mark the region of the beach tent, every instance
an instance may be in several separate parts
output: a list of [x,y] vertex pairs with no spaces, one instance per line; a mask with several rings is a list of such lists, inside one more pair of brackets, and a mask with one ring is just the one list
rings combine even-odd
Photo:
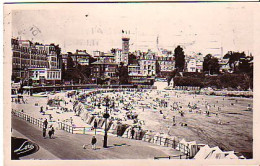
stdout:
[[87,124],[92,124],[90,123],[94,120],[95,116],[91,115],[91,117],[90,115],[87,121]]
[[201,148],[205,146],[205,144],[189,144],[190,153],[190,157],[193,157],[197,154],[200,149]]
[[98,122],[98,127],[103,128],[105,128],[105,119],[101,118],[100,118]]
[[224,156],[219,154],[223,153],[221,149],[217,146],[210,149],[211,150],[209,154],[207,155],[205,159],[218,159],[219,157],[219,159],[224,157]]
[[182,139],[177,145],[176,150],[178,150],[182,152],[184,148],[183,147],[183,146],[187,146],[187,143],[185,139]]
[[131,127],[128,127],[125,131],[123,135],[121,136],[124,138],[131,138]]
[[204,159],[208,156],[211,151],[211,149],[208,145],[204,145],[206,146],[201,147],[197,154],[194,156],[194,159]]
[[208,157],[206,158],[209,159],[238,159],[238,156],[235,155],[234,151],[223,151],[225,152],[220,151],[217,149]]
[[86,110],[84,111],[80,114],[81,119],[84,121],[86,121],[88,118],[88,112]]
[[[197,145],[196,141],[192,141],[190,142],[186,142],[187,150],[189,150],[189,156],[192,157],[198,152]],[[188,151],[184,152],[187,153],[187,152]]]
[[109,122],[112,123],[109,128],[109,132],[111,133],[115,133],[114,132],[117,128],[117,123],[112,121],[113,122]]
[[[224,152],[226,153],[225,158],[226,159],[239,159],[239,158],[237,155],[236,156],[234,151],[230,151],[228,152]],[[244,156],[243,155],[243,157],[244,157]]]
[[[107,130],[110,130],[113,124],[113,122],[114,121],[110,120],[108,122]],[[101,127],[104,128],[104,127],[105,126]]]
[[211,148],[207,145],[205,145],[205,146],[201,148],[199,152],[196,154],[194,158],[197,159],[237,159],[239,158],[235,155],[234,151],[230,151],[224,152],[218,147],[217,146],[212,148]]
[[237,158],[241,159],[245,159],[247,158],[242,155]]
[[95,119],[98,123],[100,118],[96,116],[94,116],[94,118],[90,124],[90,125],[94,126],[94,125]]

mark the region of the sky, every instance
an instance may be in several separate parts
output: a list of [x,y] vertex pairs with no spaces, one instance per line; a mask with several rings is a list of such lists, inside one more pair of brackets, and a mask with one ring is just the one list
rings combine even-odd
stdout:
[[145,51],[149,49],[156,51],[161,48],[173,50],[180,44],[184,49],[185,53],[189,55],[200,52],[205,55],[209,53],[214,54],[221,54],[221,46],[224,54],[228,51],[244,51],[247,53],[253,51],[254,37],[254,11],[249,3],[163,3],[136,3],[90,4],[92,3],[84,4],[45,4],[29,5],[25,8],[21,7],[17,10],[13,10],[12,15],[12,36],[30,40],[46,44],[55,43],[60,45],[63,53],[70,52],[75,52],[76,49],[83,49],[90,53],[95,50],[107,52],[112,48],[122,48],[122,30],[129,33],[127,35],[130,39],[130,51],[140,50]]

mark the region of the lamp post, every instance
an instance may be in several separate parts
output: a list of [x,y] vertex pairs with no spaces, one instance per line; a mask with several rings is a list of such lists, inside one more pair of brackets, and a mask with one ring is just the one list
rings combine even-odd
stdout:
[[110,116],[108,112],[109,100],[108,95],[105,99],[106,105],[106,111],[103,116],[105,119],[105,132],[103,146],[105,148],[107,148],[107,120],[109,117]]

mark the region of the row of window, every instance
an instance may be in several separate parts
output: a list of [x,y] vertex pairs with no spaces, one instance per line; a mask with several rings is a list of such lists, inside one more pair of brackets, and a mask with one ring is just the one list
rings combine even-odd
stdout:
[[22,47],[15,45],[14,46],[13,44],[12,49],[18,51],[22,53],[26,53],[39,54],[46,54],[46,52],[47,51],[43,50],[34,49],[26,47]]
[[162,65],[171,65],[175,63],[171,61],[170,61],[159,61],[159,64]]
[[146,64],[155,64],[155,61],[143,61],[145,65]]
[[61,75],[61,73],[59,72],[52,71],[54,72],[50,71],[48,71],[47,74],[47,78],[50,79],[60,79]]
[[153,71],[144,71],[144,75],[155,75],[155,72]]
[[174,66],[167,67],[163,66],[162,65],[161,70],[173,70],[174,68]]
[[113,72],[108,72],[107,75],[111,77],[115,77],[117,75]]
[[146,66],[145,64],[144,69],[144,70],[148,70],[146,69],[151,70],[149,69],[154,70],[155,68],[154,64],[153,66],[150,65]]

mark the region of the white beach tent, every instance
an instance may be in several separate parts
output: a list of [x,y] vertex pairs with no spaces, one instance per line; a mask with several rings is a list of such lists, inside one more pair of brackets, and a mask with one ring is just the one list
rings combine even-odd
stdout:
[[187,143],[185,139],[182,139],[177,145],[176,150],[178,150],[182,152],[183,151],[183,147],[184,145],[187,146]]
[[219,159],[225,157],[219,154],[223,153],[221,149],[217,146],[209,149],[212,150],[210,152],[205,159]]
[[198,143],[197,145],[196,141],[190,141],[192,142],[187,142],[186,145],[189,150],[190,154],[189,153],[190,157],[193,157],[198,151],[198,145],[197,147]]
[[224,153],[229,154],[225,156],[225,159],[239,159],[239,158],[237,155],[236,156],[234,151],[231,151],[227,152]]
[[203,146],[205,147],[200,148],[200,149],[196,155],[195,154],[194,159],[205,159],[209,154],[211,152],[211,148],[207,145]]

